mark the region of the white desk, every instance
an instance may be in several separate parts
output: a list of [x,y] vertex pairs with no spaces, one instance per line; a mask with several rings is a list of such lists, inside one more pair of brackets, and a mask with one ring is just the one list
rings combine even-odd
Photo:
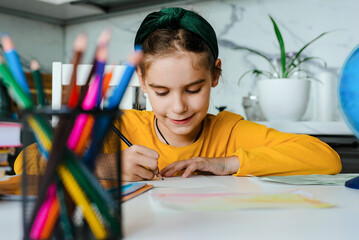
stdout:
[[[298,186],[267,182],[263,182],[255,178],[224,176],[194,176],[187,179],[179,178],[167,178],[163,181],[150,181],[156,188],[129,200],[123,204],[123,224],[124,236],[126,240],[139,239],[169,240],[184,239],[274,239],[297,240],[315,239],[336,240],[357,239],[359,235],[359,227],[358,223],[359,213],[359,190],[350,189],[343,186]],[[278,209],[199,212],[174,210],[162,207],[153,203],[151,199],[151,191],[160,190],[166,188],[170,191],[211,192],[265,193],[284,192],[300,189],[312,194],[316,198],[322,201],[339,205],[335,208],[319,209]],[[0,202],[0,224],[1,232],[0,239],[13,240],[22,238],[21,202]]]
[[282,121],[278,121],[270,122],[266,121],[256,122],[262,124],[270,128],[273,128],[280,131],[285,132],[302,134],[319,135],[353,135],[353,133],[344,121],[319,122],[307,121],[288,122]]
[[23,234],[22,215],[22,205],[21,201],[0,201],[0,239],[13,240],[18,240],[22,239]]
[[310,193],[319,200],[339,205],[335,208],[321,209],[281,209],[225,211],[215,212],[193,212],[168,209],[152,203],[149,192],[141,195],[124,203],[123,208],[123,226],[125,239],[152,239],[156,240],[191,239],[278,239],[294,240],[313,239],[337,240],[342,239],[357,239],[359,235],[359,190],[350,189],[343,186],[298,186],[267,182],[263,182],[254,178],[223,176],[195,176],[187,179],[175,178],[168,178],[164,181],[153,181],[149,183],[158,187],[185,188],[191,188],[195,192],[206,192],[211,191],[249,193],[276,192],[283,192],[300,189]]

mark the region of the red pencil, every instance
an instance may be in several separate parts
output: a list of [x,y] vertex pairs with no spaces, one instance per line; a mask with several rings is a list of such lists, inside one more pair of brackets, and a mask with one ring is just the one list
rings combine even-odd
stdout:
[[65,101],[70,108],[72,108],[76,107],[79,97],[79,89],[77,85],[77,67],[79,63],[83,53],[86,47],[87,39],[86,35],[84,34],[80,34],[76,39],[74,43],[74,52],[73,67],[72,76],[71,74],[70,88],[66,97],[65,96]]

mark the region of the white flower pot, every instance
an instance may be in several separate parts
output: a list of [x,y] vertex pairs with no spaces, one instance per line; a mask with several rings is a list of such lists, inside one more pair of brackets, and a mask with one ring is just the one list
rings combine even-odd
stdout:
[[299,121],[302,117],[307,107],[309,98],[310,88],[310,81],[303,79],[264,79],[257,82],[258,86],[258,94],[260,106],[264,114],[268,121]]

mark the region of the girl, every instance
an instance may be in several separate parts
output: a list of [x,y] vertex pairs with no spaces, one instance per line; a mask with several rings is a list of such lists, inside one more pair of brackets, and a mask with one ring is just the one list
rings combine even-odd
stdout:
[[[325,143],[311,136],[283,133],[249,121],[244,120],[242,116],[228,112],[221,112],[216,116],[207,113],[209,105],[211,87],[217,86],[221,72],[221,61],[218,57],[218,47],[215,32],[209,23],[196,13],[180,8],[169,8],[149,14],[143,21],[136,35],[135,43],[143,46],[144,57],[137,70],[142,89],[147,95],[154,111],[125,110],[120,122],[115,122],[116,127],[135,145],[128,147],[122,144],[123,181],[134,181],[151,179],[157,174],[167,177],[179,175],[186,177],[195,172],[207,172],[217,175],[226,175],[243,176],[325,174],[335,174],[341,172],[341,163],[338,154]],[[109,139],[109,144],[117,139]]]
[[[211,87],[217,87],[221,73],[221,61],[218,57],[218,46],[215,32],[209,23],[196,13],[180,8],[169,8],[149,14],[143,21],[136,35],[135,45],[142,45],[144,55],[137,71],[143,91],[147,93],[154,111],[124,110],[124,114],[114,124],[133,145],[129,147],[121,143],[122,165],[122,181],[150,180],[157,174],[167,177],[178,175],[186,177],[194,173],[208,173],[219,175],[249,176],[323,174],[335,174],[341,172],[341,162],[338,154],[325,143],[311,136],[283,133],[243,119],[240,115],[224,111],[215,116],[207,113],[209,105]],[[106,179],[116,167],[111,167],[110,157],[100,157],[97,163],[97,176]],[[106,139],[104,152],[111,153],[120,139],[113,134]],[[28,147],[27,158],[35,160],[39,158],[35,143]],[[17,174],[22,172],[21,153],[15,163],[15,170]]]

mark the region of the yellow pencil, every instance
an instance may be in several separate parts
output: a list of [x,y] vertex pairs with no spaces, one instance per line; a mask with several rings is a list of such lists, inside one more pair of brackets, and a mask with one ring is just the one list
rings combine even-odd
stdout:
[[107,232],[104,226],[96,214],[91,207],[91,203],[89,201],[87,197],[79,186],[74,178],[66,167],[62,163],[57,167],[57,171],[65,187],[72,198],[77,205],[82,209],[84,216],[97,239],[107,239]]
[[35,135],[37,135],[36,138],[37,139],[41,139],[42,144],[46,151],[49,152],[50,152],[52,144],[52,142],[43,130],[42,126],[40,126],[39,122],[34,118],[31,116],[29,116],[28,119],[28,123],[29,125],[32,129]]

